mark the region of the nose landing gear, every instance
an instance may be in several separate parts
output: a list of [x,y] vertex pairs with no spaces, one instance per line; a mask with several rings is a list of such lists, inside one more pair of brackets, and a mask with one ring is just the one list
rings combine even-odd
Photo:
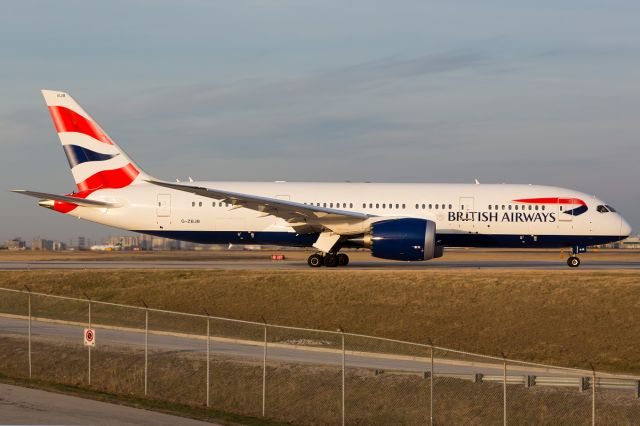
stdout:
[[309,256],[308,261],[308,265],[311,267],[319,267],[324,266],[329,267],[346,266],[349,262],[349,258],[346,254],[342,253],[327,253],[323,255],[322,253],[316,253]]
[[567,259],[567,263],[569,267],[575,268],[580,266],[581,261],[580,260],[577,256],[572,255]]
[[585,253],[588,249],[584,246],[573,246],[572,248],[572,252],[571,256],[567,259],[567,263],[569,267],[576,268],[580,266],[581,262],[578,256],[579,253]]

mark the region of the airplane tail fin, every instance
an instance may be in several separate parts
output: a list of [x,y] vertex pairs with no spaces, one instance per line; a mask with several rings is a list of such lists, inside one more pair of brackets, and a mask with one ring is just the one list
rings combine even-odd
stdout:
[[142,171],[118,145],[107,135],[93,118],[67,93],[48,90],[41,90],[69,163],[78,190],[82,193],[95,191],[99,189],[114,188],[121,188],[139,182],[143,182],[151,177]]

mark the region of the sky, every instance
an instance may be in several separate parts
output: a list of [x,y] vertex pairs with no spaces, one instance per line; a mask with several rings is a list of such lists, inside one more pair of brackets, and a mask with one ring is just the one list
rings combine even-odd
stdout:
[[18,188],[65,194],[74,190],[72,177],[40,93],[44,89],[68,91],[147,172],[162,179],[330,181],[441,182],[524,183],[563,186],[596,195],[617,208],[638,233],[640,223],[640,1],[496,1],[302,1],[298,0],[226,1],[19,1],[5,1],[0,19],[0,182],[0,240],[18,236],[28,240],[38,237],[67,241],[80,235],[96,239],[123,232],[68,217],[36,206],[37,200],[7,192]]

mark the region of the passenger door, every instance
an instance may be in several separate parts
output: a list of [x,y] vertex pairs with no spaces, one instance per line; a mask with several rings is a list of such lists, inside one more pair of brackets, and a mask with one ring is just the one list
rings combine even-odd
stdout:
[[160,227],[163,227],[171,223],[171,194],[158,194],[157,199],[156,210],[157,222]]

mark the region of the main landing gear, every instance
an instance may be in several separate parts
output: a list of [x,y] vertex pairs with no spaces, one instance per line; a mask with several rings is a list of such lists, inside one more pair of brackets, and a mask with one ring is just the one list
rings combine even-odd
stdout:
[[346,254],[342,253],[328,253],[324,254],[320,253],[316,253],[309,256],[308,261],[308,265],[312,267],[319,267],[324,266],[329,267],[346,266],[349,262],[349,258]]

